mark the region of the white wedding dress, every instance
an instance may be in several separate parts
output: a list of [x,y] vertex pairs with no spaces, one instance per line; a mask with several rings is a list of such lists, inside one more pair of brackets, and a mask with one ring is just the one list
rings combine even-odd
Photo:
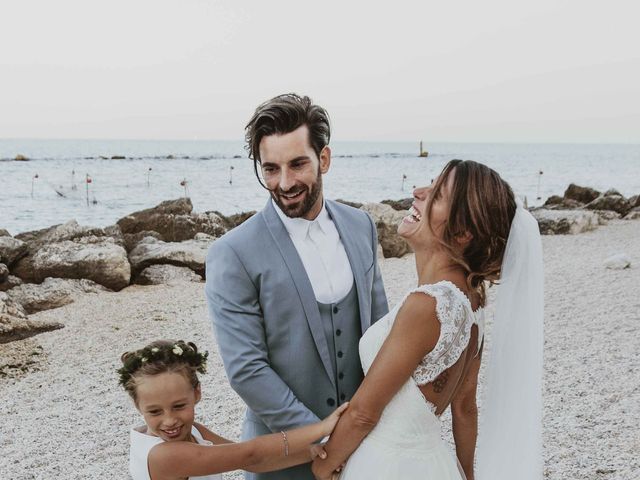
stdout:
[[442,281],[432,285],[423,285],[409,292],[400,303],[368,329],[360,341],[359,348],[363,370],[366,374],[389,333],[401,306],[412,292],[422,292],[435,298],[437,316],[441,325],[441,333],[435,348],[425,356],[410,378],[397,393],[386,407],[378,423],[347,461],[339,480],[413,480],[459,480],[465,478],[454,454],[442,438],[440,419],[435,413],[436,407],[425,399],[418,386],[432,382],[444,371],[453,366],[469,345],[472,325],[477,324],[479,329],[479,346],[481,341],[484,324],[482,310],[473,311],[467,296],[451,282]]

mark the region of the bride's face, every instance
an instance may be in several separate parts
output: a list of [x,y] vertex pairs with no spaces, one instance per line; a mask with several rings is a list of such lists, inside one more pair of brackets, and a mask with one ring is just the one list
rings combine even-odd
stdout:
[[[442,238],[442,233],[450,212],[450,193],[452,189],[455,174],[455,170],[448,175],[446,182],[438,192],[434,192],[434,188],[437,182],[437,178],[428,186],[415,188],[413,192],[414,201],[408,215],[402,220],[398,228],[398,234],[406,240],[413,247],[431,247],[437,244],[437,238]],[[429,226],[426,212],[428,202],[434,196],[431,211]]]

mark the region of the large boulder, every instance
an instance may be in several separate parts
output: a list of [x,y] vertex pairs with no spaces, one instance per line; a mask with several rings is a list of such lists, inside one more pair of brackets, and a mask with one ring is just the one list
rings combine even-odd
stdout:
[[34,320],[29,318],[21,305],[10,299],[6,293],[0,291],[0,343],[7,343],[12,341],[19,340],[44,332],[58,329],[64,327],[61,323],[39,320]]
[[193,207],[190,198],[182,198],[177,200],[171,200],[163,202],[157,206],[152,208],[133,213],[120,219],[117,223],[124,234],[134,234],[146,231],[154,231],[160,233],[162,241],[171,242],[178,242],[191,239],[198,233],[204,233],[216,237],[223,235],[227,230],[224,219],[215,212],[192,214]]
[[33,254],[41,247],[53,243],[65,241],[75,241],[87,237],[113,238],[114,242],[120,245],[124,245],[124,239],[119,227],[116,225],[101,228],[79,225],[74,219],[66,223],[35,231],[26,232],[16,235],[16,238],[27,243],[29,254]]
[[28,253],[28,245],[24,242],[10,236],[0,236],[0,261],[9,267],[15,263],[19,259]]
[[596,210],[614,211],[621,215],[625,215],[631,208],[628,200],[618,193],[614,191],[609,191],[585,205],[585,209]]
[[397,228],[401,221],[409,213],[406,211],[400,211],[396,210],[389,205],[378,203],[367,203],[360,208],[370,214],[376,224],[378,235],[378,241],[382,247],[383,253],[385,258],[394,257],[401,257],[412,251],[407,242],[397,234]]
[[638,207],[640,207],[640,195],[634,195],[628,199],[630,205],[632,209]]
[[9,232],[5,229],[0,228],[0,237],[7,236],[11,236]]
[[202,277],[189,268],[170,265],[152,265],[144,269],[136,278],[134,283],[141,285],[172,285],[180,283],[197,282],[202,282]]
[[88,279],[100,284],[112,290],[120,290],[130,284],[131,270],[125,249],[116,243],[115,239],[108,237],[83,237],[75,241],[66,240],[42,246],[32,255],[19,261],[12,270],[15,275],[28,282],[40,283],[48,277],[79,279]]
[[575,200],[568,198],[561,197],[556,195],[553,195],[547,199],[543,205],[544,208],[554,210],[567,210],[580,208],[584,206],[584,204]]
[[42,284],[23,284],[12,289],[7,292],[8,297],[13,301],[21,305],[27,314],[31,314],[41,311],[60,307],[73,302],[78,295],[89,293],[96,293],[109,290],[104,287],[88,279],[74,279],[46,278]]
[[210,245],[216,238],[202,233],[197,233],[194,239],[181,242],[164,242],[151,237],[144,238],[129,254],[130,265],[135,276],[151,265],[164,264],[187,267],[194,271],[198,274],[204,276],[207,251]]
[[538,222],[541,234],[576,234],[585,232],[596,229],[599,224],[599,216],[594,212],[578,210],[552,210],[540,208],[530,211]]
[[401,211],[406,211],[410,209],[413,203],[414,198],[407,198],[399,200],[384,200],[380,203],[390,205],[394,210]]
[[597,190],[587,187],[582,187],[571,183],[564,193],[564,199],[571,199],[579,202],[585,204],[590,202],[597,198],[601,194]]

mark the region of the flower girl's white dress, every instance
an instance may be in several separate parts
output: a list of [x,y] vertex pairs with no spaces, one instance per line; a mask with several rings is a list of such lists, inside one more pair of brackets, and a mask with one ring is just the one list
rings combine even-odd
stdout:
[[444,371],[456,363],[469,344],[472,324],[477,324],[479,328],[479,343],[482,337],[483,321],[481,310],[474,312],[466,295],[451,282],[442,281],[432,285],[423,285],[409,292],[399,304],[385,316],[369,328],[360,341],[359,348],[363,370],[366,374],[389,333],[401,306],[412,292],[422,292],[435,298],[437,316],[441,325],[441,333],[435,348],[425,356],[411,377],[397,393],[386,407],[378,423],[347,461],[339,480],[419,480],[459,480],[464,478],[456,457],[442,438],[440,420],[435,413],[436,407],[427,401],[418,387],[433,381]]
[[[159,437],[149,435],[145,433],[146,427],[141,427],[137,428],[132,428],[130,432],[130,474],[134,480],[150,480],[147,460],[150,450],[156,445],[165,441]],[[192,426],[191,432],[198,444],[205,445],[213,445],[213,443],[204,439],[195,426]],[[190,477],[190,479],[211,480],[223,480],[221,475],[216,474],[206,476]]]

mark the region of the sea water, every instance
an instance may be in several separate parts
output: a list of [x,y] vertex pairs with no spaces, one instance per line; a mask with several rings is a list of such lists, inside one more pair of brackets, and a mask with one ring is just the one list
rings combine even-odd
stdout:
[[[151,207],[165,200],[189,195],[197,212],[216,210],[224,214],[262,209],[269,195],[256,180],[253,167],[241,141],[145,141],[123,140],[0,140],[0,226],[12,234],[45,227],[75,219],[82,225],[105,226],[134,211]],[[427,185],[449,160],[456,158],[476,160],[494,168],[511,184],[516,194],[532,205],[540,204],[550,195],[561,195],[571,182],[601,190],[616,189],[626,196],[640,194],[640,145],[620,144],[486,144],[424,143],[429,157],[418,157],[418,142],[336,142],[332,143],[332,161],[330,171],[323,178],[325,195],[329,198],[368,202],[410,197],[413,186]],[[24,155],[29,161],[13,161],[17,155]]]

